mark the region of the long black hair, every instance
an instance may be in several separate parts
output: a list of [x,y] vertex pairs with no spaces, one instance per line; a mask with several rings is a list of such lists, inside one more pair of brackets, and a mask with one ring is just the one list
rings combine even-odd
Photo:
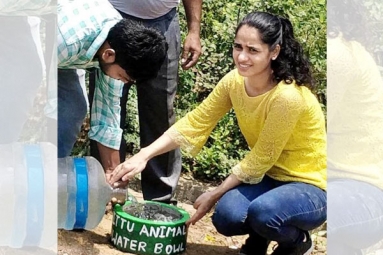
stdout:
[[327,32],[329,38],[335,38],[341,33],[346,40],[351,41],[357,41],[369,47],[368,41],[371,40],[372,33],[373,27],[369,26],[370,20],[370,15],[363,1],[357,0],[339,0],[335,1],[328,1],[328,15],[327,19],[328,23]]
[[314,82],[311,71],[309,62],[307,58],[304,54],[303,49],[299,42],[294,37],[293,28],[291,23],[288,19],[265,12],[254,11],[246,15],[238,25],[235,32],[236,36],[238,31],[244,25],[255,28],[259,31],[263,43],[268,44],[270,50],[274,50],[279,43],[281,49],[277,58],[271,62],[271,67],[273,71],[274,79],[278,82],[283,80],[290,85],[294,79],[297,85],[304,85],[311,88],[314,88]]

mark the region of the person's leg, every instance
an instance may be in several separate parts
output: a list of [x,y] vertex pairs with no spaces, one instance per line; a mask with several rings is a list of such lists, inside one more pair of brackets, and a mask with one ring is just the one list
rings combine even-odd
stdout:
[[58,140],[58,158],[69,156],[71,152],[76,140],[87,111],[86,101],[80,84],[79,77],[75,69],[58,69],[58,134],[57,132]]
[[[167,57],[162,66],[158,74],[157,78],[138,84],[137,82],[138,105],[141,147],[147,146],[160,136],[174,123],[175,119],[174,105],[173,104],[176,92],[178,75],[178,65],[180,50],[180,36],[178,16],[175,9],[172,12],[159,19],[150,21],[143,21],[144,25],[156,28],[163,32],[169,46]],[[144,199],[166,202],[171,202],[171,200],[179,179],[181,171],[181,158],[180,149],[158,156],[149,161],[145,169],[141,175],[142,179],[141,181]]]
[[1,76],[0,86],[1,90],[0,95],[0,118],[1,122],[0,143],[9,143],[17,141],[21,133],[24,123],[26,122],[39,86],[41,85],[43,74],[42,64],[38,54],[37,46],[33,38],[30,26],[26,17],[0,17],[0,78]]
[[261,183],[255,184],[256,185],[243,184],[227,192],[218,202],[214,213],[212,217],[213,224],[218,232],[226,236],[241,235],[250,234],[245,244],[241,249],[241,254],[250,254],[263,255],[266,253],[269,242],[269,240],[261,236],[250,228],[248,221],[248,209],[252,201],[275,187],[275,181],[266,176]]
[[327,237],[328,249],[328,254],[347,255],[361,254],[361,250],[371,246],[383,239],[383,190],[380,189],[370,184],[350,179],[339,179],[328,181],[328,216],[327,227],[328,233]]
[[[122,96],[120,99],[121,112],[120,113],[120,128],[124,130],[125,129],[127,128],[126,118],[127,116],[127,105],[129,93],[129,91],[132,85],[133,84],[128,84],[124,84],[123,90],[122,92]],[[122,135],[120,147],[119,153],[120,151],[120,161],[121,163],[125,161],[127,152],[127,143],[123,135]]]
[[[96,78],[96,73],[95,68],[91,68],[86,70],[90,73],[88,73],[88,100],[90,109],[92,109],[96,82],[95,80]],[[97,147],[97,142],[91,139],[90,140],[90,155],[95,158],[100,162],[101,162],[101,158]],[[121,117],[121,121],[123,120]]]
[[248,221],[252,229],[260,235],[267,239],[278,242],[278,247],[273,254],[281,254],[285,255],[294,254],[306,254],[312,247],[311,240],[308,231],[316,228],[325,222],[327,209],[326,202],[326,192],[319,188],[309,184],[298,182],[287,183],[279,182],[279,186],[263,194],[251,202],[248,211]]

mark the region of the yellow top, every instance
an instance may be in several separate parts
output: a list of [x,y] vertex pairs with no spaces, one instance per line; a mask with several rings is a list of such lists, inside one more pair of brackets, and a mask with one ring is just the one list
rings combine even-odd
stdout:
[[271,90],[261,95],[254,97],[249,97],[245,90],[244,78],[235,69],[226,75],[218,84],[208,97],[199,106],[177,122],[166,132],[171,138],[185,150],[193,155],[197,154],[203,146],[211,132],[219,120],[233,107],[236,114],[239,126],[251,150],[231,171],[238,179],[246,183],[255,184],[261,181],[265,174],[276,180],[285,181],[297,181],[312,184],[324,189],[326,188],[326,140],[324,115],[316,98],[307,87],[281,82]]
[[328,178],[349,178],[370,183],[383,189],[383,84],[379,70],[373,58],[360,43],[353,41],[347,41],[341,36],[327,40],[327,56],[328,70],[327,74],[328,84],[327,92],[328,112],[327,118],[328,122]]

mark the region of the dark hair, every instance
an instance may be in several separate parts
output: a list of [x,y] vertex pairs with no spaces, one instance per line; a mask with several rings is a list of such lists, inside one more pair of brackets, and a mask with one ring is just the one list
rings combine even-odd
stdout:
[[329,1],[327,11],[328,9],[328,24],[327,33],[330,38],[336,37],[341,33],[346,40],[350,41],[354,40],[359,42],[363,44],[366,40],[371,39],[367,33],[373,28],[371,27],[367,27],[369,21],[368,20],[369,13],[364,5],[364,1],[356,0],[339,0],[335,1]]
[[269,49],[272,50],[279,44],[281,48],[278,57],[270,63],[273,71],[274,79],[279,82],[279,81],[283,80],[290,85],[294,79],[297,85],[304,85],[311,88],[314,86],[314,82],[311,71],[309,61],[304,55],[302,46],[299,43],[294,37],[292,24],[288,19],[265,12],[261,12],[255,11],[245,16],[239,24],[235,32],[236,36],[238,31],[244,25],[257,29],[260,34],[261,39],[264,43],[269,45]]
[[167,53],[168,45],[164,36],[156,29],[147,27],[136,21],[129,19],[123,19],[110,29],[110,30],[106,40],[115,51],[115,63],[122,67],[132,79],[137,81],[155,78],[166,57]]

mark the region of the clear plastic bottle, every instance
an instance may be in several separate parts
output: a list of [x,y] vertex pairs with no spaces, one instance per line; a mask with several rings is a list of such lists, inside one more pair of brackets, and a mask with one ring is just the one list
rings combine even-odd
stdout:
[[0,246],[5,246],[13,248],[21,248],[25,246],[50,249],[57,241],[57,236],[53,235],[57,232],[57,181],[57,147],[49,143],[30,144],[28,143],[13,143],[11,144],[0,144],[0,168],[1,172],[0,185]]
[[95,158],[91,157],[76,158],[72,157],[68,157],[58,159],[58,228],[69,230],[76,229],[93,229],[98,225],[104,216],[106,204],[115,196],[124,197],[128,196],[127,189],[113,189],[106,181],[104,171],[102,166]]

